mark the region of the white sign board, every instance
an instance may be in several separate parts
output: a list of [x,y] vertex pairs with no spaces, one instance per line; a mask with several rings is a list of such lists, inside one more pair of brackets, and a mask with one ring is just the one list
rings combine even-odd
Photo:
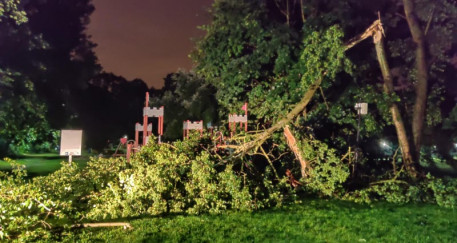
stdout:
[[233,114],[229,114],[229,122],[237,122],[235,123],[243,122],[247,122],[247,116],[245,115],[239,115]]
[[192,122],[188,121],[184,121],[183,124],[183,130],[203,130],[203,121],[196,121]]
[[164,108],[163,106],[158,108],[154,107],[152,108],[148,107],[144,107],[143,110],[143,114],[144,116],[153,117],[163,117],[164,112]]
[[356,103],[355,108],[356,109],[358,114],[362,115],[366,115],[368,110],[368,104],[366,103]]
[[[143,131],[143,125],[138,123],[136,123],[135,127],[135,131]],[[148,132],[152,132],[152,124],[148,124],[147,129]]]
[[61,130],[61,134],[60,155],[63,156],[80,156],[81,154],[82,134],[82,130]]

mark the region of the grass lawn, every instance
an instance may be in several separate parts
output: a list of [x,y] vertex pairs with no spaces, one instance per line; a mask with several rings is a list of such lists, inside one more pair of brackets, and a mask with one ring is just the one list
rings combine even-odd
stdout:
[[[47,154],[26,154],[21,156],[15,160],[20,164],[25,165],[29,176],[37,176],[46,175],[54,171],[58,170],[61,166],[61,162],[68,162],[68,157],[59,156],[59,154],[49,153]],[[88,160],[88,156],[83,156],[81,157],[73,157],[73,161],[80,166],[84,166]],[[0,170],[11,170],[11,166],[3,160],[0,160]]]
[[361,205],[347,202],[310,199],[296,205],[250,213],[246,212],[231,212],[221,215],[183,216],[173,216],[130,220],[133,230],[124,230],[120,228],[85,229],[78,233],[64,240],[71,242],[456,242],[457,236],[457,210],[441,208],[434,205],[398,205],[383,203],[379,203],[372,205]]

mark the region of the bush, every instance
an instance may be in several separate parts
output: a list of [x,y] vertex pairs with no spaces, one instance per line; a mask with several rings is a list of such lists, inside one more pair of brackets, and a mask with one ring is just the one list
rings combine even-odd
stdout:
[[329,148],[327,144],[315,139],[303,138],[300,143],[301,150],[303,154],[304,159],[309,162],[308,177],[302,180],[306,190],[325,196],[336,196],[344,193],[343,183],[347,180],[350,174],[349,167],[337,154],[336,150]]
[[4,159],[8,162],[12,164],[14,170],[10,173],[6,172],[0,172],[0,240],[5,239],[13,239],[18,238],[24,241],[30,241],[38,239],[51,239],[51,234],[49,231],[51,224],[47,222],[48,217],[62,218],[63,216],[60,211],[62,205],[52,199],[45,193],[34,183],[28,183],[25,178],[27,174],[23,167],[8,159]]
[[243,185],[241,177],[234,172],[231,165],[224,165],[216,166],[215,160],[210,153],[204,150],[200,150],[198,141],[187,140],[173,143],[159,145],[152,142],[133,157],[128,169],[121,172],[97,194],[92,196],[89,202],[92,207],[87,216],[92,219],[127,217],[143,215],[158,215],[168,213],[182,213],[197,214],[206,212],[217,213],[227,209],[253,210],[252,200],[247,187]]
[[424,187],[430,191],[432,195],[432,202],[444,207],[449,208],[457,208],[457,178],[445,178],[443,179],[439,178],[435,178],[427,174],[427,180]]
[[430,175],[427,175],[426,179],[413,184],[399,180],[389,180],[382,182],[373,184],[367,188],[348,193],[342,198],[357,202],[370,203],[374,201],[385,201],[399,204],[423,202],[437,204],[440,206],[448,208],[457,208],[457,179],[453,178],[436,178]]

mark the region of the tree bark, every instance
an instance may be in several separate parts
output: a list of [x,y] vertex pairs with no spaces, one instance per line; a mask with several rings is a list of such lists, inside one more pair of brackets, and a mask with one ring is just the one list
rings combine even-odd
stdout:
[[[417,177],[417,172],[414,165],[414,161],[411,153],[410,146],[407,135],[404,123],[399,110],[398,105],[392,102],[390,106],[390,110],[400,146],[402,152],[403,162],[407,171],[409,175],[413,178]],[[383,40],[383,34],[382,27],[380,27],[373,36],[377,57],[380,67],[384,83],[383,87],[386,94],[393,94],[393,82],[387,60]]]
[[418,162],[420,159],[420,153],[422,138],[422,133],[424,126],[424,121],[427,97],[428,71],[426,60],[426,46],[424,33],[414,12],[414,4],[412,0],[403,0],[405,14],[412,37],[413,41],[416,45],[416,67],[417,75],[415,88],[416,96],[415,102],[413,110],[412,126],[415,154],[415,158]]
[[301,15],[302,23],[304,24],[306,20],[304,12],[304,9],[303,0],[300,0],[300,7],[301,13],[300,11]]

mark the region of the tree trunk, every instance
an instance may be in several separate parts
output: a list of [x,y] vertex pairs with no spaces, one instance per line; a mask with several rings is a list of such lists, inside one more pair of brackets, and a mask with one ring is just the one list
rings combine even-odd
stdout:
[[304,24],[306,20],[304,12],[304,9],[303,0],[300,0],[300,7],[301,13],[300,11],[301,15],[302,23]]
[[[407,171],[409,175],[413,178],[417,177],[417,172],[414,166],[414,161],[411,153],[410,146],[407,135],[404,123],[401,116],[398,106],[394,103],[391,103],[390,109],[392,116],[393,122],[395,126],[400,147],[402,152],[403,162]],[[373,36],[373,40],[374,42],[378,60],[382,74],[383,79],[384,83],[383,87],[386,94],[393,94],[393,82],[387,60],[383,40],[383,33],[381,27]]]
[[416,96],[415,102],[413,110],[412,126],[415,154],[415,158],[418,162],[420,159],[420,151],[421,147],[422,133],[424,126],[424,121],[426,105],[427,95],[428,71],[426,60],[426,50],[425,37],[418,20],[414,12],[414,4],[412,0],[403,0],[405,14],[412,37],[413,40],[416,45],[416,67],[417,75],[415,88]]

